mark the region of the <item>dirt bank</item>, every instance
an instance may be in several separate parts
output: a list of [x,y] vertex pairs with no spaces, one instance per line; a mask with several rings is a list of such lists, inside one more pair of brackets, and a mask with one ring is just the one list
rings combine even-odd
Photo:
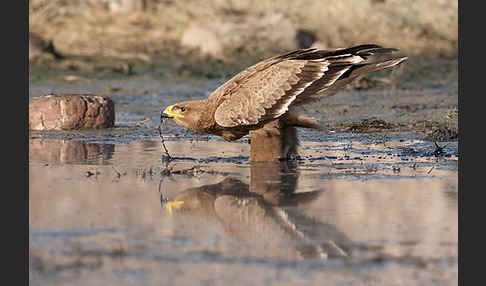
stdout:
[[133,0],[119,1],[110,0],[70,1],[50,1],[36,0],[29,2],[29,31],[52,43],[59,52],[66,55],[139,60],[149,62],[162,55],[178,56],[191,54],[218,59],[228,62],[251,62],[257,59],[296,48],[304,48],[316,44],[323,48],[337,48],[359,43],[370,42],[398,48],[410,55],[426,54],[457,55],[458,41],[458,9],[456,1],[371,0],[359,1],[348,0],[327,2],[317,1],[272,1],[268,0],[226,1],[215,0],[203,1],[192,0],[188,1]]

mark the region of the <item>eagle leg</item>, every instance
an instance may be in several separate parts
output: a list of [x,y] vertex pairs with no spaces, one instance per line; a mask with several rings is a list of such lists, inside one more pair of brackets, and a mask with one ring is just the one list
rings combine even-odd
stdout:
[[297,131],[296,127],[291,125],[287,125],[284,120],[278,120],[278,119],[267,123],[261,128],[249,132],[250,140],[250,161],[254,162],[257,161],[272,161],[287,160],[297,156],[297,150],[299,143]]

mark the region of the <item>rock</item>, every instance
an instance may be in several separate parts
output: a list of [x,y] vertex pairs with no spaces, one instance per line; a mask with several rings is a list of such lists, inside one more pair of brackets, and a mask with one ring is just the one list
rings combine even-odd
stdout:
[[48,44],[41,37],[36,34],[32,33],[29,33],[29,61],[31,61],[40,56],[43,52],[43,51]]
[[209,22],[205,23],[192,23],[184,32],[181,41],[182,46],[194,49],[199,49],[201,53],[220,59],[225,59],[237,55],[254,55],[259,56],[263,54],[271,55],[298,48],[297,29],[292,21],[280,14],[272,14],[259,17],[253,16],[240,17],[236,16],[229,20],[213,19]]
[[61,79],[66,82],[70,83],[79,81],[83,79],[84,78],[74,75],[66,75],[61,78]]
[[343,128],[343,131],[348,132],[358,133],[375,132],[385,130],[391,130],[395,128],[399,127],[399,124],[392,123],[381,119],[375,118],[368,118],[362,120],[358,122],[354,122],[348,125],[347,127]]
[[106,5],[107,3],[108,9],[112,12],[122,14],[127,14],[131,13],[145,10],[151,7],[152,1],[153,0],[105,0]]
[[450,127],[443,125],[445,124],[439,124],[441,125],[437,127],[430,131],[427,131],[426,134],[425,139],[432,141],[436,141],[440,142],[457,140],[458,138],[458,130],[455,128],[448,128]]
[[114,102],[108,97],[104,96],[79,94],[57,95],[52,94],[34,98],[29,101],[29,130],[63,130],[89,128],[108,128],[113,127],[115,118]]
[[315,33],[311,31],[303,29],[298,29],[296,37],[297,37],[298,47],[301,49],[306,49],[311,47],[317,41],[317,37]]
[[40,58],[45,57],[50,57],[57,60],[64,59],[64,56],[57,51],[53,44],[52,40],[45,40],[39,35],[33,32],[29,32],[29,63],[30,63]]

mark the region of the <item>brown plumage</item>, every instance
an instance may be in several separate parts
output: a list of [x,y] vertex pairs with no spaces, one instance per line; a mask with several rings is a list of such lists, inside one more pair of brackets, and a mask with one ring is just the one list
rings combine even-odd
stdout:
[[296,154],[298,141],[295,127],[320,128],[315,120],[304,115],[296,113],[293,108],[335,93],[354,79],[371,72],[395,66],[404,61],[407,57],[397,57],[378,61],[374,55],[387,55],[398,50],[391,48],[384,48],[378,45],[366,44],[345,49],[329,50],[303,49],[264,60],[244,70],[212,92],[207,99],[181,102],[167,107],[163,116],[172,118],[176,124],[197,132],[218,135],[229,141],[236,140],[246,135],[250,135],[251,145],[250,161],[268,161],[291,157]]

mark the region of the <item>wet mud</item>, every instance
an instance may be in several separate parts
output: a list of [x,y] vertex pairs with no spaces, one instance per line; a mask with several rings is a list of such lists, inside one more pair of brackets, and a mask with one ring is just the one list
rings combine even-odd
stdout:
[[34,82],[30,87],[30,98],[53,92],[108,94],[115,103],[115,127],[103,130],[29,131],[29,280],[32,285],[166,284],[183,285],[302,285],[322,285],[323,280],[332,285],[458,285],[458,181],[457,85],[396,88],[379,87],[363,90],[347,90],[304,108],[308,114],[317,118],[324,127],[323,131],[300,130],[299,156],[295,160],[272,163],[249,163],[249,146],[247,137],[232,143],[215,137],[191,133],[167,121],[160,122],[160,109],[170,103],[204,97],[226,79],[155,79],[132,75],[130,79],[83,80],[71,82],[56,79]]

